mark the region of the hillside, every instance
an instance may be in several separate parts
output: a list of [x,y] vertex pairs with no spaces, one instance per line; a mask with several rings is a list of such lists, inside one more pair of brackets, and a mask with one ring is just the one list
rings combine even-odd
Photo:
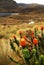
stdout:
[[0,0],[0,12],[17,12],[18,6],[16,2],[12,0]]
[[9,0],[0,0],[0,12],[17,12],[22,13],[33,12],[33,11],[39,13],[40,11],[40,13],[44,12],[44,5],[36,4],[37,3],[29,4],[17,3],[15,2],[17,1]]
[[21,12],[25,13],[30,12],[42,13],[44,12],[44,5],[36,4],[37,3],[31,4],[25,4],[21,3],[17,5],[20,5],[18,6],[22,8]]

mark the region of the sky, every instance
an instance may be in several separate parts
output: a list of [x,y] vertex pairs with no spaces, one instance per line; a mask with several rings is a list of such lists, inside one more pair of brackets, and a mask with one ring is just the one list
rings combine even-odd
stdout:
[[43,4],[44,6],[44,0],[14,0],[18,3],[24,3],[29,4],[34,3]]

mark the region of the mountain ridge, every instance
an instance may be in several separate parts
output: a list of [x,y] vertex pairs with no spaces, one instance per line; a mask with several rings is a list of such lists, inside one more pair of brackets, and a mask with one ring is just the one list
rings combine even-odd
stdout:
[[20,3],[16,3],[16,1],[12,0],[0,0],[0,12],[15,12],[13,13],[17,12],[20,13],[24,13],[36,11],[37,12],[42,12],[40,13],[44,12],[44,5],[36,4],[37,3],[28,4]]

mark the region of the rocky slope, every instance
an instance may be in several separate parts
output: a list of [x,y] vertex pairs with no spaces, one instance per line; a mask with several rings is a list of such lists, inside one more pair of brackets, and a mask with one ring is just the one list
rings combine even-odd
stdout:
[[0,0],[0,12],[17,12],[18,6],[16,2],[12,0]]

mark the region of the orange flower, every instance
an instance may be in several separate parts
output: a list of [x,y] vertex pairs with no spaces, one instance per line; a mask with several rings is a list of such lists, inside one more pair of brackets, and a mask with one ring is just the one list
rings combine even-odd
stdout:
[[33,35],[35,34],[31,35],[32,39],[36,37]]
[[34,38],[33,41],[34,45],[38,44],[38,39]]
[[33,34],[34,34],[34,31],[30,32]]
[[44,28],[44,26],[41,26],[41,30],[43,30]]
[[24,47],[26,46],[26,42],[24,38],[22,38],[20,42],[20,45]]
[[20,31],[19,30],[19,34],[22,34],[24,32]]
[[14,36],[13,34],[13,38],[16,38],[15,34]]

